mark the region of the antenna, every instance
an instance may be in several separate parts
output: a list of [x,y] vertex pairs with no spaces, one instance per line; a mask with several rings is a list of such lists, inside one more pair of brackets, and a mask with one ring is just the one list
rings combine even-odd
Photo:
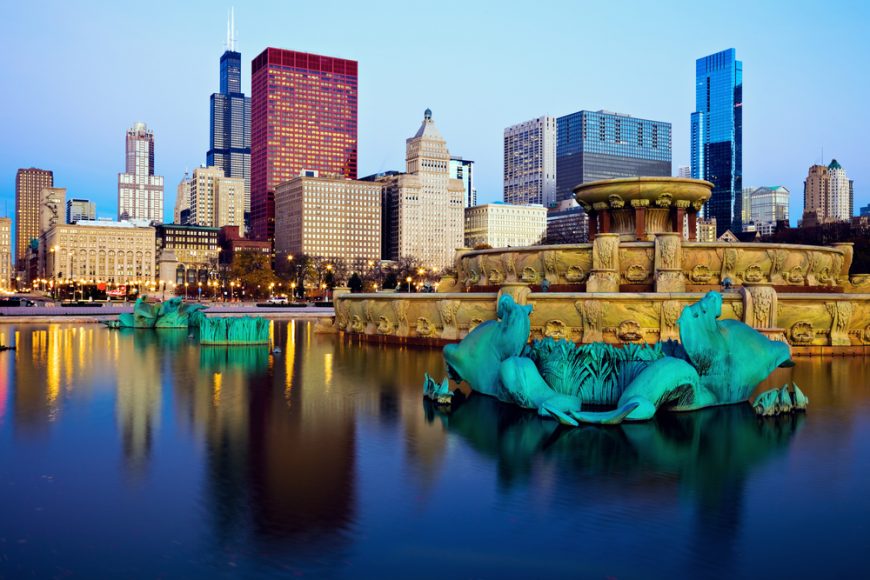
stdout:
[[227,28],[227,38],[226,45],[228,51],[235,51],[235,35],[236,33],[234,19],[234,7],[232,7],[228,15]]

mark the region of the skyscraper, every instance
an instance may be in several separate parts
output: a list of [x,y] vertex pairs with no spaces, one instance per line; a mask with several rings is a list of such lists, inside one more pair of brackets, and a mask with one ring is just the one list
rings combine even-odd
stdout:
[[11,282],[13,270],[12,265],[12,239],[11,218],[5,217],[0,217],[0,290],[4,290],[11,286]]
[[556,202],[556,118],[549,116],[544,116],[509,127],[504,130],[504,202],[510,204],[540,204],[548,207]]
[[164,182],[163,177],[154,175],[154,135],[143,122],[136,122],[126,135],[126,171],[118,175],[118,220],[135,219],[163,222],[163,204]]
[[216,167],[201,167],[193,170],[193,175],[189,182],[190,210],[189,225],[193,225],[218,228],[226,225],[243,226],[244,181],[240,178],[229,178],[224,176],[222,170]]
[[450,178],[462,180],[465,191],[465,207],[472,207],[477,205],[477,192],[474,183],[474,161],[465,159],[459,156],[450,157]]
[[853,211],[853,183],[848,178],[845,171],[835,158],[829,165],[814,165],[809,168],[808,175],[804,183],[804,208],[802,224],[808,226],[850,219]]
[[731,48],[696,60],[696,105],[691,117],[691,168],[693,178],[704,179],[713,183],[712,197],[704,207],[705,218],[715,217],[717,221],[717,237],[730,228],[733,232],[742,232],[742,61],[737,61],[735,49]]
[[596,111],[581,111],[557,118],[556,173],[556,198],[560,201],[573,198],[573,188],[582,183],[606,179],[643,176],[671,176],[671,123],[635,118],[628,115],[600,110]]
[[72,224],[80,220],[96,220],[96,204],[90,200],[84,199],[71,199],[66,201],[66,224]]
[[464,188],[461,180],[450,178],[449,165],[450,155],[445,141],[434,123],[431,110],[426,109],[423,121],[415,136],[406,140],[406,173],[382,178],[383,187],[382,222],[383,258],[393,260],[408,256],[420,259],[428,266],[442,268],[452,265],[456,248],[462,247],[464,242]]
[[188,215],[190,210],[191,184],[191,179],[186,171],[183,178],[177,187],[176,199],[175,203],[173,224],[185,224],[182,220],[182,212],[187,211]]
[[357,178],[358,82],[356,61],[272,48],[267,48],[252,61],[251,131],[251,207],[253,234],[256,239],[272,239],[274,235],[274,191],[278,184],[297,176],[304,170],[316,171],[323,175],[339,175],[351,179]]
[[39,229],[41,198],[42,189],[53,187],[53,171],[30,167],[26,169],[18,169],[16,176],[16,226],[15,247],[16,267],[19,271],[24,268],[23,262],[26,256],[30,241],[39,238],[40,233]]
[[210,141],[206,165],[220,168],[226,177],[239,178],[244,179],[245,185],[244,211],[250,212],[251,99],[242,93],[241,82],[241,54],[234,49],[234,16],[228,21],[227,40],[227,49],[220,58],[220,92],[212,94],[210,100]]

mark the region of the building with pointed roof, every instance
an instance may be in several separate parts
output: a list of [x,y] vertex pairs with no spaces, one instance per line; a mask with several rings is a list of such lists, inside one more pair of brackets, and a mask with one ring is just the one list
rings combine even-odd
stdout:
[[807,178],[804,183],[804,209],[802,225],[807,227],[825,223],[849,220],[852,216],[854,199],[853,188],[853,182],[848,179],[845,169],[834,159],[827,165],[814,165],[810,167]]
[[382,188],[382,213],[383,217],[382,258],[394,260],[407,256],[421,259],[428,267],[441,268],[451,266],[456,248],[462,247],[464,242],[464,205],[465,189],[461,180],[450,177],[450,155],[447,146],[432,117],[432,110],[426,109],[422,123],[415,135],[406,141],[406,173],[381,178]]

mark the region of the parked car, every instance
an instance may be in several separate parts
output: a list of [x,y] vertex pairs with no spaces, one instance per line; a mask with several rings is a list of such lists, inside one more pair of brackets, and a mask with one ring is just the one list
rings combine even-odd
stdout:
[[0,298],[0,307],[18,307],[25,306],[29,307],[36,306],[35,302],[26,298],[15,296],[5,296]]
[[267,301],[268,304],[279,305],[284,305],[288,304],[288,300],[286,296],[271,296]]

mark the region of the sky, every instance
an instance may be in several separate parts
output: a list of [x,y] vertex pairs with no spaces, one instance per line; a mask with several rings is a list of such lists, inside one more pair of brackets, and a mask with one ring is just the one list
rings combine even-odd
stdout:
[[0,81],[0,216],[14,214],[15,170],[32,166],[54,170],[55,186],[68,188],[67,196],[96,200],[98,216],[116,217],[118,173],[124,170],[124,133],[135,121],[145,121],[156,135],[156,173],[165,177],[165,217],[171,221],[177,185],[186,171],[204,163],[209,139],[209,95],[218,90],[219,58],[225,49],[227,16],[231,5],[235,10],[238,49],[243,55],[243,90],[250,96],[250,61],[268,46],[352,59],[359,61],[359,176],[404,167],[405,139],[415,133],[428,106],[452,154],[474,160],[479,203],[502,199],[503,128],[540,116],[602,109],[673,123],[673,169],[689,164],[689,119],[694,107],[695,59],[733,46],[744,66],[744,186],[784,185],[790,189],[792,222],[801,215],[803,182],[810,165],[836,158],[855,182],[855,210],[870,203],[870,108],[866,104],[870,89],[870,3],[838,1],[670,2],[442,1],[435,3],[356,1],[186,2],[39,2],[12,3],[4,8],[7,55]]

